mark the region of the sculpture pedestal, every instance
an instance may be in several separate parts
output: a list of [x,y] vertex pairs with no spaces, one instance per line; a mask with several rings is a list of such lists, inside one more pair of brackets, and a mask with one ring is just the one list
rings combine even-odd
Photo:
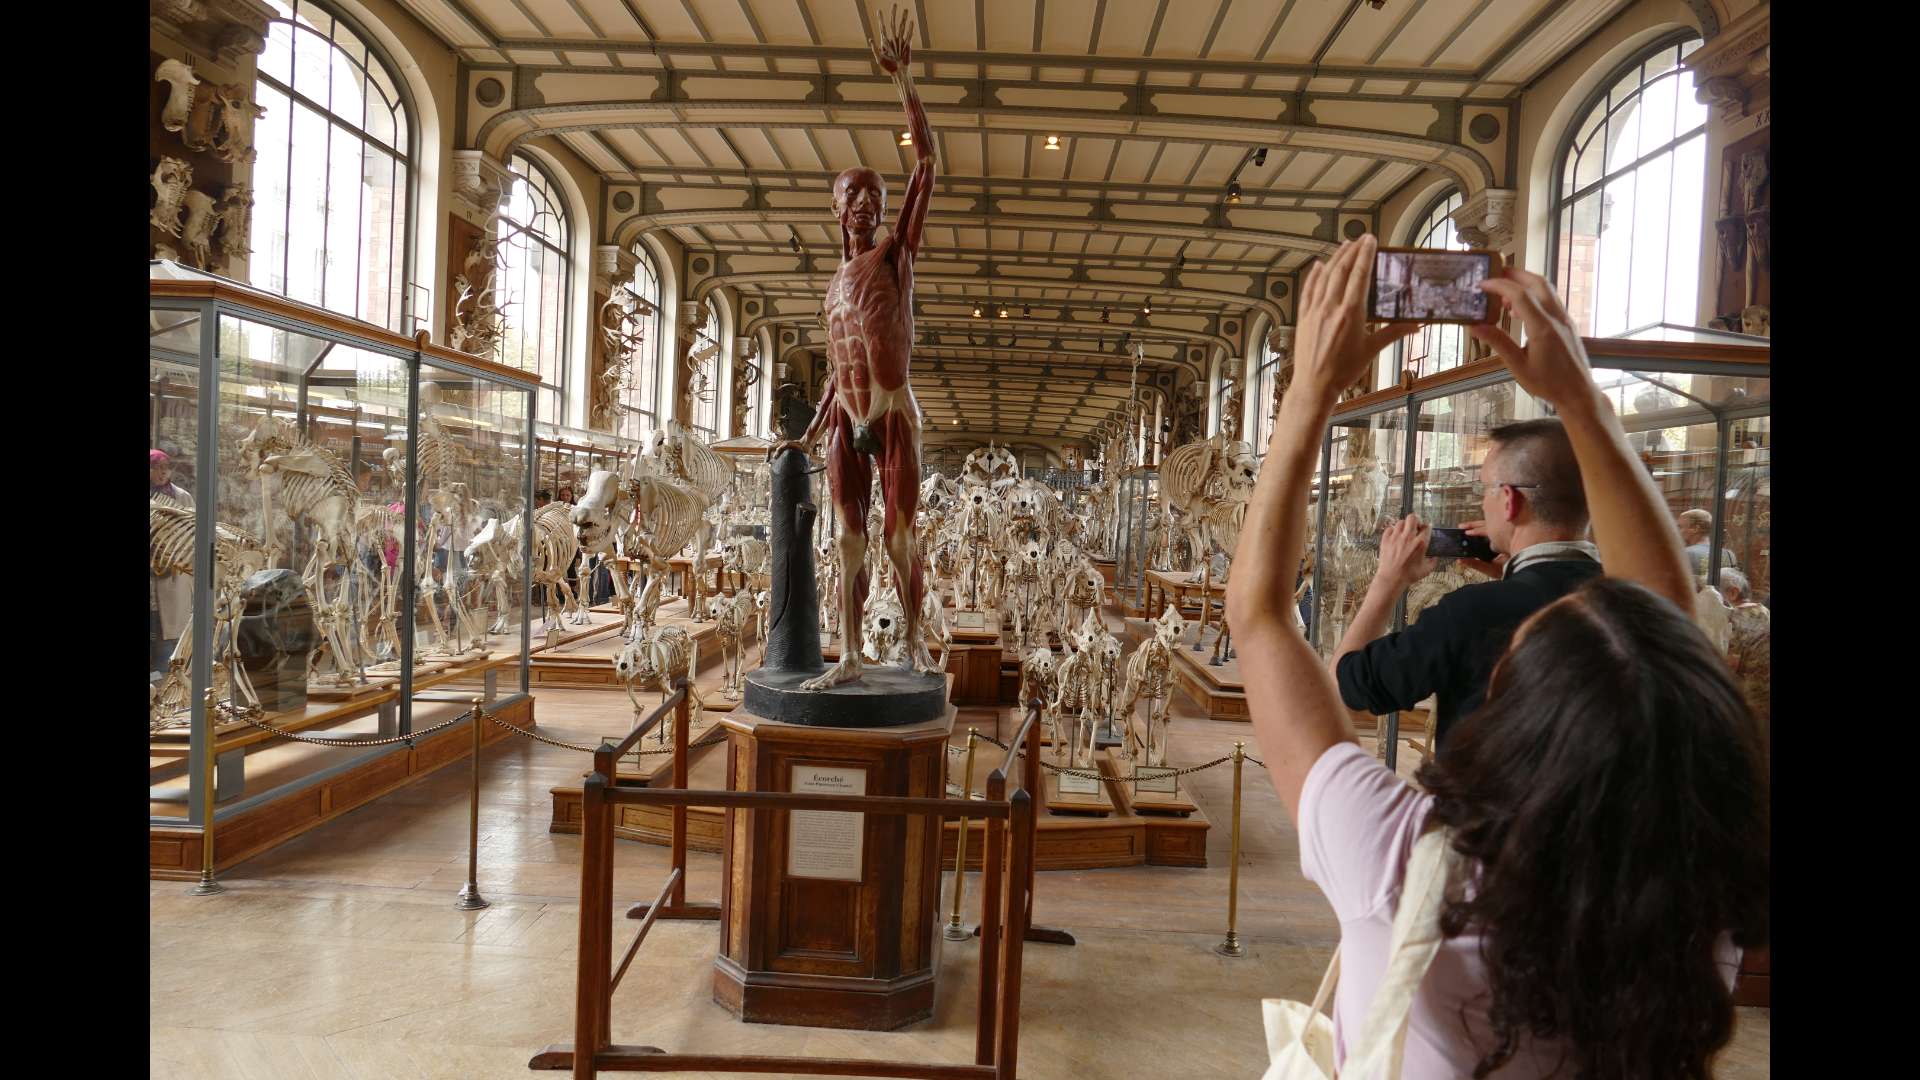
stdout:
[[[889,1031],[932,1016],[939,916],[941,823],[937,818],[729,810],[725,822],[720,954],[715,961],[714,999],[748,1022]],[[947,704],[938,718],[909,725],[881,728],[836,728],[780,723],[740,709],[720,719],[728,735],[728,787],[743,791],[833,791],[845,794],[944,798],[945,756],[957,709]]]

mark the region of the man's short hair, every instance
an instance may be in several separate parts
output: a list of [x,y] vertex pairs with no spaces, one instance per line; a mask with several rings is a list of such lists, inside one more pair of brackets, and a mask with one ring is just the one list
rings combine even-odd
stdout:
[[1709,511],[1695,508],[1685,511],[1678,516],[1678,523],[1682,528],[1693,527],[1705,534],[1711,534],[1713,527],[1713,517]]
[[1489,431],[1489,438],[1501,452],[1502,474],[1498,479],[1504,483],[1538,485],[1524,488],[1535,518],[1547,525],[1569,529],[1584,529],[1591,520],[1577,457],[1561,422],[1553,417],[1506,424]]

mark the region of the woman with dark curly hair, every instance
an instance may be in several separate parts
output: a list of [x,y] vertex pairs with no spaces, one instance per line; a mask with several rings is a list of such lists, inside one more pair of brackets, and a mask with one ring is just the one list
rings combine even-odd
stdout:
[[1484,705],[1461,721],[1443,758],[1422,767],[1417,790],[1360,749],[1333,681],[1280,602],[1307,537],[1304,512],[1322,435],[1340,390],[1362,376],[1380,349],[1416,327],[1367,328],[1362,307],[1376,245],[1367,235],[1312,269],[1302,290],[1294,370],[1242,533],[1227,599],[1257,736],[1277,792],[1299,828],[1303,870],[1325,893],[1342,923],[1340,977],[1334,1000],[1335,1060],[1382,1041],[1367,1010],[1384,979],[1410,852],[1428,830],[1442,829],[1452,871],[1439,910],[1440,947],[1419,981],[1404,1028],[1404,1076],[1708,1077],[1712,1057],[1733,1033],[1732,985],[1740,950],[1768,942],[1770,831],[1767,767],[1758,727],[1727,665],[1690,620],[1694,588],[1676,528],[1589,371],[1580,338],[1551,287],[1539,276],[1511,270],[1482,287],[1514,310],[1529,332],[1524,349],[1493,324],[1470,329],[1505,360],[1521,387],[1554,405],[1576,453],[1607,574],[1544,608],[1519,627],[1494,671]]

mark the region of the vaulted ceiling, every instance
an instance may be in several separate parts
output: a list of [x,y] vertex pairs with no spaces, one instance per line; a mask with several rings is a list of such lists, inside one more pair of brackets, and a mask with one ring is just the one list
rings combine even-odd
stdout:
[[[1246,356],[1258,315],[1287,321],[1295,275],[1348,232],[1377,227],[1381,204],[1427,169],[1451,176],[1466,193],[1511,185],[1514,93],[1628,2],[1624,0],[1291,0],[915,0],[915,77],[938,142],[939,177],[919,266],[915,389],[933,429],[1085,437],[1126,398],[1130,345],[1145,345],[1144,377],[1203,378],[1215,357]],[[742,294],[743,333],[772,329],[778,352],[822,348],[818,304],[840,252],[828,189],[838,171],[860,163],[881,171],[896,201],[913,162],[894,88],[874,64],[866,39],[883,8],[853,0],[400,0],[463,59],[462,142],[502,157],[526,139],[554,136],[603,174],[607,241],[625,243],[644,230],[666,230],[686,245],[695,293],[723,285]]]

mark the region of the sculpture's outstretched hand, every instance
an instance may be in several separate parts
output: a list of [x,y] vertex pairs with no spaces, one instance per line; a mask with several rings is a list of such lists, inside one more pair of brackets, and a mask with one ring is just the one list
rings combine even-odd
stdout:
[[803,455],[808,453],[809,445],[806,440],[783,439],[776,442],[767,451],[766,460],[771,461],[787,450],[799,450]]
[[881,38],[879,43],[869,42],[879,66],[890,75],[897,75],[907,71],[911,56],[911,40],[913,25],[911,18],[899,5],[895,5],[887,16],[880,20]]

